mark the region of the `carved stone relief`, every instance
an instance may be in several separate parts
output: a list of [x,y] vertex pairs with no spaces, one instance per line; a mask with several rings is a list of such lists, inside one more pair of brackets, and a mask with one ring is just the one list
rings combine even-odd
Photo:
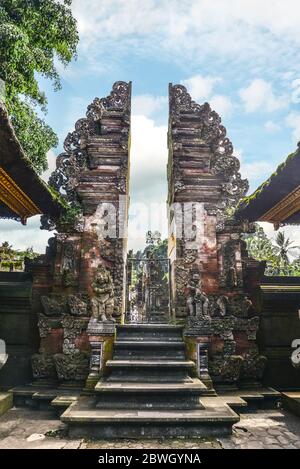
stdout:
[[35,354],[31,356],[31,361],[33,373],[33,378],[38,379],[57,379],[56,369],[54,363],[53,356],[45,354]]

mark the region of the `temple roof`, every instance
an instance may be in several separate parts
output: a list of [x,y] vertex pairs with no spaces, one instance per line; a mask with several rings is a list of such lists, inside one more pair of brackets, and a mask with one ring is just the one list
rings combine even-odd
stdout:
[[53,217],[58,215],[63,205],[61,198],[39,177],[33,165],[24,152],[20,143],[17,138],[8,116],[8,113],[4,105],[0,101],[0,218],[8,218],[18,220],[25,224],[27,219],[32,216],[39,214],[51,214]]
[[261,184],[253,194],[242,199],[238,207],[236,214],[238,218],[246,219],[251,222],[256,221],[265,221],[270,222],[277,226],[281,224],[300,224],[300,149],[299,144],[297,150],[289,155],[284,162],[279,165],[276,170],[265,182]]

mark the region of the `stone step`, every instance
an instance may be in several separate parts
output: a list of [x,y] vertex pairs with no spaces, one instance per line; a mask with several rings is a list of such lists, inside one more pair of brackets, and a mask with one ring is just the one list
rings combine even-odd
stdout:
[[276,408],[278,404],[281,399],[281,393],[272,388],[267,388],[261,387],[253,388],[249,387],[249,388],[240,389],[236,390],[229,390],[225,391],[217,388],[216,390],[220,398],[221,398],[231,407],[235,410],[243,411],[244,410],[255,409],[259,408],[266,409],[272,409]]
[[159,324],[163,323],[168,324],[169,320],[169,318],[167,317],[160,317],[162,316],[157,317],[153,316],[155,317],[149,317],[148,322],[150,324],[154,324],[161,323]]
[[116,341],[114,345],[114,359],[128,359],[143,360],[151,358],[152,360],[167,359],[185,359],[185,345],[183,341],[137,341],[133,340],[129,341],[124,340],[122,341]]
[[182,327],[163,324],[131,324],[117,327],[117,338],[114,348],[113,359],[105,362],[109,373],[107,378],[98,382],[95,388],[93,396],[82,396],[67,409],[61,416],[62,421],[68,424],[69,433],[71,437],[105,438],[151,438],[174,437],[196,437],[231,434],[232,425],[240,419],[224,401],[213,394],[195,375],[195,362],[186,359],[185,350],[182,334]]
[[156,311],[158,312],[151,312],[148,317],[147,319],[148,323],[157,324],[168,324],[170,317],[169,313],[160,312]]
[[110,392],[118,392],[123,394],[135,392],[136,393],[144,393],[149,394],[158,392],[161,393],[171,394],[178,393],[190,393],[203,394],[207,389],[205,385],[197,378],[192,378],[189,383],[170,383],[166,384],[162,383],[145,383],[141,382],[137,383],[127,382],[119,383],[110,383],[106,381],[99,381],[95,388],[95,393],[102,393],[106,394]]
[[26,406],[34,408],[45,409],[49,410],[54,407],[52,403],[57,399],[61,399],[64,400],[71,397],[78,398],[80,394],[81,390],[80,388],[74,388],[70,389],[59,387],[55,388],[48,386],[29,385],[25,386],[19,386],[11,389],[10,392],[12,393],[14,400],[14,405],[17,407],[21,407]]
[[205,437],[225,435],[231,434],[232,425],[240,420],[238,415],[223,401],[217,397],[206,397],[201,400],[203,408],[190,410],[162,410],[114,409],[102,409],[96,408],[97,401],[93,397],[82,396],[78,401],[70,406],[61,416],[61,420],[68,424],[70,438],[155,438],[178,437]]
[[155,361],[151,360],[117,360],[113,359],[106,362],[106,366],[109,368],[124,368],[128,369],[133,368],[143,369],[147,368],[162,369],[160,368],[167,369],[165,368],[178,369],[192,369],[195,367],[195,363],[190,360],[159,360]]
[[183,328],[180,326],[171,326],[167,324],[132,324],[128,325],[122,325],[117,326],[117,340],[120,341],[124,340],[149,341],[181,341]]
[[55,410],[58,417],[73,403],[76,402],[79,397],[79,395],[64,395],[62,396],[58,396],[53,399],[50,404],[53,409]]
[[137,348],[139,349],[144,347],[148,347],[153,349],[158,348],[160,349],[165,348],[171,349],[176,348],[184,349],[185,345],[183,341],[171,341],[173,342],[165,341],[149,341],[145,340],[138,342],[134,340],[127,340],[118,341],[118,340],[114,342],[115,349],[116,348],[121,347],[119,348],[130,347]]
[[106,364],[111,373],[107,379],[107,381],[122,382],[126,381],[137,382],[189,382],[191,379],[188,372],[193,369],[195,366],[194,362],[190,361],[182,360],[173,361],[169,360],[154,360],[150,361],[140,360],[109,360]]
[[288,410],[293,413],[299,417],[300,417],[300,391],[296,391],[292,392],[284,392],[282,393],[283,403],[284,408]]
[[191,383],[166,384],[140,383],[133,383],[127,382],[123,384],[115,383],[100,382],[96,385],[95,390],[97,397],[97,408],[118,409],[116,408],[137,409],[180,409],[203,408],[200,400],[200,396],[206,395],[207,391],[206,387],[200,380],[195,378]]
[[5,414],[13,405],[13,394],[11,393],[0,393],[0,416]]
[[144,393],[143,394],[134,392],[125,394],[121,394],[118,392],[112,392],[108,393],[97,394],[97,401],[96,408],[105,409],[136,409],[140,410],[145,409],[158,409],[165,410],[176,409],[174,410],[184,409],[188,410],[193,409],[199,409],[203,408],[200,399],[201,398],[199,394],[191,393],[187,394],[181,393],[173,393],[171,400],[169,395],[165,393],[153,392],[148,394]]

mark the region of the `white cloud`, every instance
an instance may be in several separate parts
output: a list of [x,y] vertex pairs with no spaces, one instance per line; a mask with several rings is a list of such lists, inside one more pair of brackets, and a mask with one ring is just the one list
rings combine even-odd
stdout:
[[273,164],[267,161],[257,160],[249,162],[245,162],[244,153],[242,149],[236,149],[234,153],[240,160],[240,171],[243,178],[248,178],[250,185],[250,192],[255,189],[256,189],[257,181],[266,178],[271,174],[274,169],[274,162]]
[[161,111],[164,107],[167,108],[168,98],[165,96],[155,96],[148,94],[133,96],[132,101],[132,113],[138,115],[143,115],[148,117],[157,112]]
[[273,133],[277,132],[281,130],[281,128],[278,124],[271,120],[268,120],[264,125],[265,130],[269,133]]
[[222,82],[222,79],[220,77],[216,77],[199,75],[195,75],[185,80],[180,81],[187,89],[193,100],[201,103],[205,101],[208,101],[212,109],[216,111],[222,117],[226,117],[230,115],[233,108],[233,105],[230,99],[226,96],[218,94],[214,94],[214,89],[217,84]]
[[[252,66],[264,70],[276,67],[279,73],[284,68],[283,64],[289,64],[289,68],[298,68],[297,59],[297,47],[300,43],[299,29],[300,13],[298,0],[263,0],[225,0],[192,0],[188,1],[176,0],[143,0],[142,7],[140,0],[84,0],[73,0],[73,10],[77,19],[81,39],[80,50],[91,52],[85,55],[86,59],[103,72],[103,62],[106,66],[111,60],[110,51],[114,51],[114,59],[127,52],[154,56],[166,54],[174,60],[183,60],[188,64],[192,59],[194,64],[206,60],[208,56],[220,57],[224,60],[231,59],[235,62],[241,61],[249,66],[252,60]],[[105,55],[106,60],[94,60],[99,53]]]
[[48,180],[51,174],[56,168],[56,156],[52,150],[49,150],[47,154],[48,169],[42,173],[41,178],[46,182],[48,182]]
[[40,253],[44,253],[47,245],[48,239],[52,236],[51,232],[44,230],[40,230],[40,216],[38,215],[28,219],[25,227],[19,222],[11,220],[0,220],[0,229],[1,237],[0,242],[8,241],[14,248],[20,250],[24,250],[29,247],[33,247],[34,251]]
[[205,77],[201,75],[196,75],[184,80],[183,79],[181,83],[185,86],[192,97],[196,101],[203,101],[208,100],[211,95],[216,84],[222,80],[218,77],[211,77],[209,76]]
[[300,139],[300,113],[298,112],[292,112],[288,114],[285,121],[287,126],[291,128],[292,130],[292,135],[294,142],[296,142],[297,143]]
[[292,90],[292,95],[291,100],[293,103],[298,104],[300,101],[300,79],[294,79],[291,85],[293,92]]
[[231,101],[228,97],[221,95],[215,95],[209,100],[211,108],[217,112],[221,117],[227,117],[231,115],[233,107],[233,105]]
[[250,113],[255,111],[262,110],[269,112],[277,110],[286,106],[288,102],[287,98],[282,96],[275,96],[272,87],[270,83],[262,79],[257,78],[252,81],[249,86],[240,90],[239,93],[244,105],[246,112]]
[[256,179],[266,177],[264,176],[269,176],[272,171],[274,167],[274,166],[266,161],[254,161],[252,162],[246,163],[242,163],[241,167],[241,171],[242,175],[251,181]]
[[[167,219],[165,202],[167,198],[167,172],[166,168],[168,155],[167,146],[167,126],[157,126],[153,120],[143,115],[133,115],[131,123],[132,139],[132,145],[130,155],[130,195],[131,205],[129,209],[129,248],[139,249],[145,245],[145,234],[148,229],[159,229],[165,237],[167,230]],[[140,237],[136,238],[135,231],[137,231],[136,224],[137,217],[142,211],[143,229]]]
[[[154,121],[144,115],[137,115],[133,114],[131,123],[132,141],[130,156],[130,191],[131,207],[129,211],[129,248],[139,249],[145,246],[145,234],[148,229],[159,229],[164,238],[167,234],[167,215],[165,202],[167,198],[167,171],[166,167],[168,155],[167,146],[167,126],[156,125]],[[51,236],[50,232],[39,229],[40,223],[40,216],[29,218],[26,227],[17,222],[4,220],[0,222],[1,242],[8,240],[16,249],[23,249],[32,246],[36,252],[44,253],[47,242]],[[134,232],[136,217],[136,203],[139,203],[144,215],[142,219],[141,236],[137,239]],[[50,172],[54,167],[54,154],[51,150],[48,154],[48,160],[51,167],[43,174],[43,178],[47,180]]]
[[131,196],[135,201],[144,202],[161,202],[161,200],[166,200],[166,169],[168,153],[167,148],[167,126],[159,126],[151,119],[141,115],[133,115],[131,123],[131,139],[132,143],[130,156],[131,162],[130,188]]

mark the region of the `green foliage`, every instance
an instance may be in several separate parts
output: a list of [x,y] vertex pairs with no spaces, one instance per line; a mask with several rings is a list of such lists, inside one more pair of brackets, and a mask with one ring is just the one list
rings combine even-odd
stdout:
[[[151,259],[164,260],[168,258],[168,239],[161,240],[161,236],[159,232],[153,232],[148,231],[146,235],[147,244],[143,251],[138,251],[135,253],[132,251],[129,252],[129,257],[133,259],[132,266],[132,281],[131,285],[135,286],[138,282],[141,277],[144,265],[143,260],[146,260],[150,254]],[[157,264],[162,270],[163,274],[162,280],[167,283],[169,274],[168,269],[168,265],[167,261],[162,261]]]
[[74,224],[74,223],[78,217],[82,212],[82,208],[78,203],[77,205],[71,206],[67,206],[62,212],[60,218],[60,223],[63,224]]
[[151,252],[152,256],[156,259],[165,259],[169,256],[167,255],[168,249],[168,241],[169,240],[165,239],[164,240],[160,240],[156,245],[150,246],[149,245],[144,249],[142,257],[146,257],[147,256],[147,252]]
[[24,264],[25,258],[33,259],[39,255],[33,251],[32,247],[27,248],[25,251],[14,250],[12,246],[8,243],[10,242],[4,241],[0,247],[0,271],[19,270],[24,270]]
[[0,5],[0,78],[5,82],[6,104],[18,137],[28,156],[34,164],[39,173],[47,168],[46,153],[49,149],[57,144],[57,139],[52,129],[35,113],[38,105],[45,112],[47,101],[45,95],[39,88],[37,78],[38,74],[53,80],[55,90],[60,89],[60,82],[59,75],[55,66],[55,61],[60,61],[64,66],[68,64],[76,54],[76,48],[78,41],[78,34],[75,20],[72,15],[70,7],[71,0],[1,0]]
[[57,146],[58,142],[57,137],[51,128],[41,119],[37,116],[29,104],[28,104],[17,99],[12,100],[10,108],[9,107],[11,121],[17,136],[25,152],[32,162],[38,173],[40,173],[47,169],[47,163],[46,154],[50,148]]
[[255,259],[262,261],[266,261],[266,267],[265,274],[269,276],[273,276],[277,275],[282,276],[300,276],[300,258],[290,261],[289,257],[294,249],[300,248],[299,246],[293,245],[293,241],[285,236],[284,232],[279,231],[276,235],[274,243],[267,237],[262,227],[256,224],[256,229],[255,233],[244,237],[249,255]]

